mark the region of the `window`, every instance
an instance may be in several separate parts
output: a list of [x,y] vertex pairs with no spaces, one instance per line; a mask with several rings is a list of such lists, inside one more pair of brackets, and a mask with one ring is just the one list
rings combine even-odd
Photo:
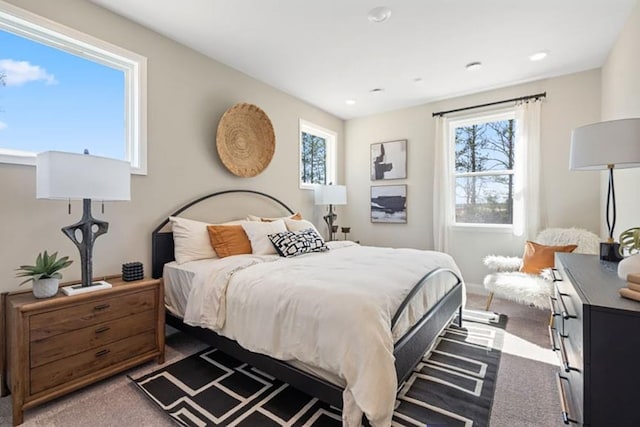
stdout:
[[318,185],[336,183],[336,158],[335,153],[336,147],[336,133],[300,119],[300,188],[305,189],[311,189]]
[[516,119],[514,111],[504,113],[479,116],[462,120],[451,120],[450,125],[450,133],[451,143],[454,148],[455,212],[455,224],[496,225],[512,225],[514,220],[514,170],[519,166],[515,164]]
[[132,163],[132,173],[146,174],[146,62],[145,58],[0,1],[0,136],[0,163],[35,164],[36,152],[55,150],[81,153],[87,148],[91,154],[127,160]]

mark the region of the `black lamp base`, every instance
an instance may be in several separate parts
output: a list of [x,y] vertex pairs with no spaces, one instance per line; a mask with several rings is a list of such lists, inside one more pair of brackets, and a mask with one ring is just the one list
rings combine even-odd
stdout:
[[620,262],[623,258],[619,253],[619,243],[613,242],[615,243],[601,242],[600,245],[600,260],[615,262]]

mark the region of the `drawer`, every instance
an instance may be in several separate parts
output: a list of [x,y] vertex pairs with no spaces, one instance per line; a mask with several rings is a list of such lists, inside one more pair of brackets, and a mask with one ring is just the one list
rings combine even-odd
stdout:
[[564,424],[575,424],[582,425],[584,421],[582,410],[582,402],[581,398],[582,394],[580,390],[572,377],[563,372],[558,372],[556,375],[556,379],[561,407],[561,416]]
[[99,347],[31,369],[30,375],[30,396],[61,384],[80,379],[87,374],[95,374],[100,370],[142,354],[156,350],[156,336],[155,331],[150,331]]
[[568,281],[567,280],[554,282],[554,293],[557,301],[556,306],[560,313],[559,319],[556,324],[561,337],[568,341],[571,348],[582,361],[584,355],[583,334],[583,309],[581,301],[573,287]]
[[149,310],[135,315],[120,318],[109,322],[101,323],[95,325],[31,342],[30,355],[30,367],[34,368],[41,365],[120,340],[150,330],[155,330],[157,322],[157,313],[153,310]]
[[150,289],[142,291],[110,298],[101,298],[94,301],[70,306],[47,312],[36,314],[30,317],[30,342],[95,325],[119,318],[154,309],[156,302],[156,289]]

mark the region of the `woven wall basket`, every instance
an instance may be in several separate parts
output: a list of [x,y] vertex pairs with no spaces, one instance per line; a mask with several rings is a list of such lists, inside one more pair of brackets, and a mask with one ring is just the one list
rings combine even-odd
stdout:
[[235,175],[242,177],[252,177],[258,175],[269,165],[275,150],[275,135],[271,121],[264,111],[255,105],[246,103],[239,103],[227,110],[218,124],[216,142],[218,153],[222,162],[229,171]]

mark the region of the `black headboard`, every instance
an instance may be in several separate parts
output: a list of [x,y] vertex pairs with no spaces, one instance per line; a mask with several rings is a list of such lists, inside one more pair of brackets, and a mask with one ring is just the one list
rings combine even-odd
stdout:
[[290,214],[294,213],[286,204],[274,197],[265,193],[251,190],[227,190],[213,193],[203,196],[184,205],[171,214],[160,224],[152,231],[152,278],[159,278],[163,275],[163,265],[174,260],[174,248],[173,233],[160,231],[169,223],[169,217],[178,215],[193,206],[208,199],[218,196],[233,193],[244,193],[258,195],[272,200],[287,210]]

